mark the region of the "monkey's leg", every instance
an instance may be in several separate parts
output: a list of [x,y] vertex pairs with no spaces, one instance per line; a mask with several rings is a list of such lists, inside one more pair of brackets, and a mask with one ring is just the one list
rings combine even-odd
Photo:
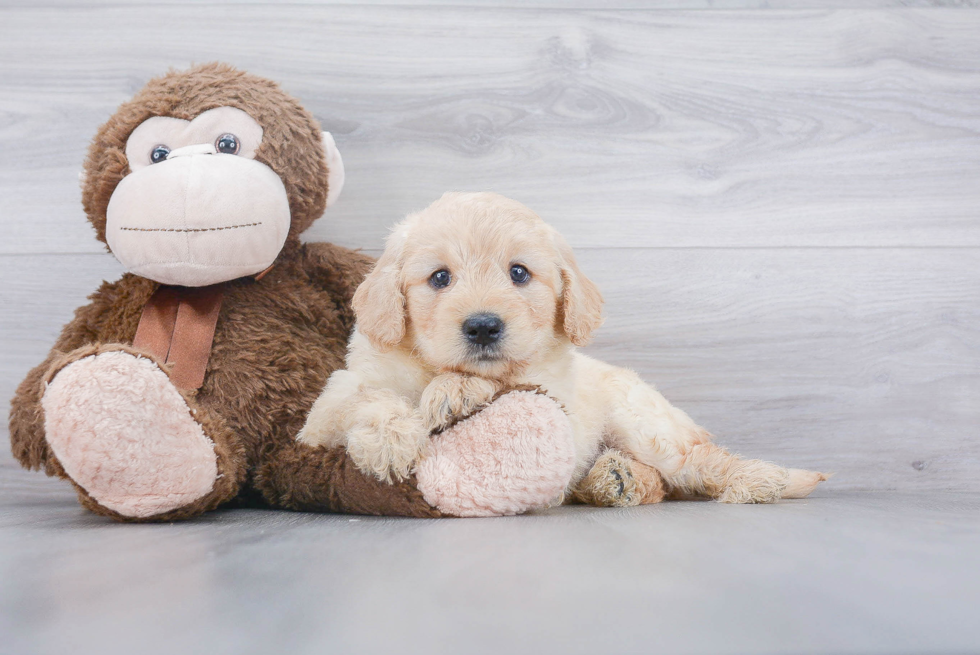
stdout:
[[547,396],[527,391],[511,391],[432,438],[428,453],[406,481],[390,484],[360,472],[340,446],[328,449],[299,442],[285,443],[268,453],[257,468],[252,484],[260,491],[267,502],[275,506],[301,510],[424,517],[449,516],[491,516],[515,514],[547,506],[561,495],[570,480],[574,466],[574,447],[570,422],[559,405]]
[[251,484],[269,505],[293,510],[372,515],[408,516],[424,518],[440,516],[440,512],[425,501],[416,486],[414,474],[401,482],[390,483],[379,480],[373,475],[363,473],[346,453],[343,446],[325,447],[291,440],[264,454],[264,459],[257,466]]
[[168,521],[200,514],[235,496],[245,475],[244,456],[237,440],[219,417],[207,413],[172,384],[166,372],[152,359],[129,347],[118,345],[93,345],[72,352],[57,370],[50,370],[42,400],[46,438],[62,469],[78,490],[81,503],[94,512],[125,521]]

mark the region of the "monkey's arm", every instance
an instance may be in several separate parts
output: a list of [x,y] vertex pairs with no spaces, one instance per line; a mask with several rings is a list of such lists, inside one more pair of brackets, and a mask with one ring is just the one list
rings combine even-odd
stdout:
[[318,288],[331,294],[335,302],[342,321],[348,331],[353,330],[355,319],[351,301],[355,291],[374,264],[374,259],[363,253],[325,242],[312,242],[303,245],[303,266],[312,283]]

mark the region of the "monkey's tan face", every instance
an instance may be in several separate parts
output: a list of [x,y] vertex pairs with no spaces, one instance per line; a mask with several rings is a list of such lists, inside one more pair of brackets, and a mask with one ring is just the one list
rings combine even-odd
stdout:
[[557,254],[544,224],[507,215],[481,216],[463,213],[449,215],[434,211],[422,215],[406,236],[402,269],[402,283],[406,300],[408,340],[432,368],[464,372],[492,378],[501,378],[513,373],[554,342],[557,305],[562,285]]
[[254,159],[263,137],[263,128],[245,112],[231,107],[221,107],[204,112],[191,121],[168,117],[152,117],[138,126],[127,140],[126,154],[131,172],[116,186],[107,209],[106,239],[113,253],[129,271],[162,283],[189,286],[205,286],[260,272],[273,264],[289,233],[291,215],[286,189],[278,175],[268,166]]

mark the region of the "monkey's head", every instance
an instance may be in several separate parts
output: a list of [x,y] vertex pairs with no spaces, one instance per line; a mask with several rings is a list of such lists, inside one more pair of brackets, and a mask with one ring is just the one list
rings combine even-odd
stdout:
[[330,134],[322,133],[314,117],[272,81],[239,71],[228,65],[213,63],[170,73],[152,80],[102,126],[91,144],[84,167],[83,206],[99,237],[129,271],[165,284],[203,286],[258,273],[271,266],[282,250],[298,244],[298,237],[338,195],[343,182],[343,165]]

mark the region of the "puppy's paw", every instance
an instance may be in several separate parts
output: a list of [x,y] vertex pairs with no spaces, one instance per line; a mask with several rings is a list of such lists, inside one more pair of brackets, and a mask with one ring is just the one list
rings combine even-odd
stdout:
[[445,429],[455,421],[466,417],[492,400],[499,387],[495,382],[482,378],[454,373],[447,373],[436,376],[423,391],[420,401],[420,410],[423,420],[430,431]]
[[402,411],[379,415],[368,421],[359,421],[346,433],[346,451],[356,466],[364,473],[375,476],[380,480],[390,482],[394,479],[400,481],[410,476],[416,462],[425,456],[429,442],[429,431],[417,413],[410,410],[407,405]]
[[609,449],[598,458],[588,473],[576,486],[573,497],[580,502],[602,507],[626,507],[639,505],[642,498],[642,491],[631,470],[631,460],[617,450]]

